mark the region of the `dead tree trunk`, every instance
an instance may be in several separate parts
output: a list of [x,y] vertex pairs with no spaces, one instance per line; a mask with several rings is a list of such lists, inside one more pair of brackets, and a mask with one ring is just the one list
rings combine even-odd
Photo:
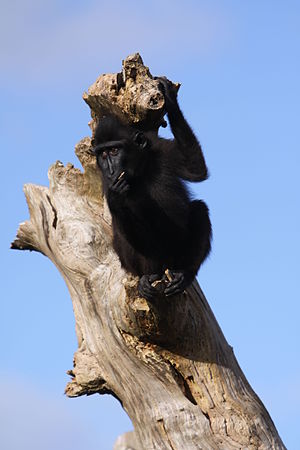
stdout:
[[[231,348],[226,341],[196,280],[185,295],[170,299],[159,298],[151,304],[137,294],[137,281],[122,270],[118,259],[111,246],[110,214],[103,198],[99,173],[94,157],[89,154],[91,139],[86,137],[76,147],[76,154],[85,169],[83,173],[69,164],[65,167],[58,161],[49,170],[50,188],[27,184],[24,189],[30,212],[30,220],[21,224],[12,248],[23,250],[34,250],[42,253],[52,260],[66,281],[73,301],[78,345],[74,358],[74,368],[68,372],[72,378],[66,388],[66,394],[70,397],[96,393],[110,393],[119,399],[134,424],[134,431],[117,439],[115,449],[171,449],[175,450],[210,449],[281,449],[285,448],[267,411],[248,383],[237,362]],[[84,96],[92,111],[92,131],[96,120],[108,111],[113,111],[122,118],[145,129],[157,129],[162,124],[164,100],[155,81],[138,54],[125,59],[121,73],[101,76]]]

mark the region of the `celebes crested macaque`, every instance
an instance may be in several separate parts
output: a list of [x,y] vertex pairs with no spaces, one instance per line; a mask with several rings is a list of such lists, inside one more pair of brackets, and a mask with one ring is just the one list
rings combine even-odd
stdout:
[[124,269],[139,277],[139,294],[151,301],[158,293],[154,281],[165,279],[164,296],[170,296],[181,293],[191,284],[200,266],[208,255],[211,248],[211,226],[208,209],[202,200],[191,200],[183,181],[203,182],[209,176],[200,144],[185,119],[178,104],[176,91],[172,83],[162,77],[158,79],[165,99],[165,106],[174,140],[159,138],[155,132],[142,132],[131,126],[122,124],[115,116],[111,115],[100,120],[95,133],[93,150],[102,174],[104,190],[112,216],[113,232],[113,245]]

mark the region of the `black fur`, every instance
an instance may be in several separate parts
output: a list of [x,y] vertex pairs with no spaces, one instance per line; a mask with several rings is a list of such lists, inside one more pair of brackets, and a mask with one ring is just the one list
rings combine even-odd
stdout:
[[[152,282],[165,277],[166,281],[164,292],[166,296],[173,295],[182,292],[193,280],[200,266],[210,252],[211,228],[207,205],[201,200],[191,200],[183,181],[202,181],[207,178],[208,173],[200,145],[183,116],[177,102],[177,97],[172,84],[163,78],[159,78],[165,98],[166,110],[175,140],[168,140],[160,138],[153,132],[142,133],[132,127],[123,125],[115,116],[104,117],[99,123],[94,136],[94,150],[102,175],[105,193],[112,216],[113,226],[113,244],[123,267],[128,271],[140,277],[139,288],[140,294],[150,300],[158,293]],[[166,280],[165,269],[169,269],[172,280]]]

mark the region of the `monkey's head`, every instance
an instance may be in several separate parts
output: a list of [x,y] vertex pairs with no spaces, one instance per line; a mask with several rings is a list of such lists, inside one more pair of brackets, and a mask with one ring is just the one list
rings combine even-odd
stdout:
[[117,117],[111,115],[101,119],[98,124],[93,141],[93,152],[97,159],[97,163],[104,179],[109,184],[121,176],[122,173],[129,183],[133,180],[143,175],[144,170],[147,162],[147,151],[150,147],[150,141],[142,132],[135,129],[133,127],[124,125]]

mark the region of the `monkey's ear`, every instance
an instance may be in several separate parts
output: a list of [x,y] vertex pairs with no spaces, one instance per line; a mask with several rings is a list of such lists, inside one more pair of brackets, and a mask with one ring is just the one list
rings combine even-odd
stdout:
[[133,142],[140,147],[141,150],[143,150],[149,147],[149,143],[150,143],[146,136],[141,132],[140,131],[136,131],[133,136]]

